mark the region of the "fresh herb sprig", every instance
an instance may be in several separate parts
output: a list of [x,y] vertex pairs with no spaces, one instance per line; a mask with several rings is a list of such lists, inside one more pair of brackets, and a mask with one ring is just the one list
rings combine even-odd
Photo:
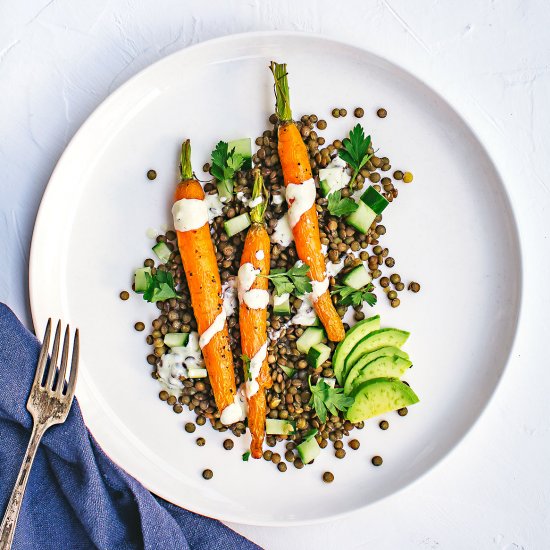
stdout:
[[218,188],[220,195],[229,198],[233,192],[235,173],[243,167],[244,159],[243,155],[235,152],[235,147],[230,150],[227,142],[219,141],[215,149],[211,154],[211,163],[212,161],[211,171],[212,175],[218,180]]
[[248,381],[252,381],[252,378],[250,370],[250,364],[251,360],[250,359],[246,354],[241,354],[241,358],[243,362],[243,369],[245,376],[245,377]]
[[368,151],[371,144],[371,135],[365,136],[364,129],[359,123],[350,131],[349,136],[342,141],[342,148],[338,150],[339,157],[343,159],[353,170],[353,174],[349,183],[350,189],[353,189],[355,180],[359,172],[372,156]]
[[266,276],[272,282],[275,287],[275,293],[279,296],[286,293],[293,293],[296,295],[302,295],[312,291],[311,281],[307,275],[310,267],[306,264],[297,264],[287,271],[280,269],[273,269],[270,275]]
[[163,270],[157,269],[155,275],[145,272],[146,285],[146,289],[143,294],[144,301],[155,302],[167,300],[167,299],[179,297],[175,290],[175,287],[173,277],[171,273]]
[[339,190],[332,193],[328,196],[328,209],[331,215],[341,217],[339,216],[344,216],[354,213],[358,208],[358,204],[353,200],[347,197],[343,198],[341,196],[341,191]]
[[321,423],[325,423],[327,418],[327,410],[332,415],[338,415],[338,410],[344,412],[353,404],[354,399],[343,394],[343,388],[334,388],[327,384],[323,378],[320,378],[315,386],[311,384],[311,376],[308,381],[311,393],[311,398],[309,404],[313,406]]
[[344,306],[359,306],[364,302],[365,302],[372,307],[377,303],[377,296],[372,291],[374,288],[372,284],[368,284],[367,286],[361,289],[355,289],[346,285],[336,285],[331,293],[332,294],[339,294],[339,303]]

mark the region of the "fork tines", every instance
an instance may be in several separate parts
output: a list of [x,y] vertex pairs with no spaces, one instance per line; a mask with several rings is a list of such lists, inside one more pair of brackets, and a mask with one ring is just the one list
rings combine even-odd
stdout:
[[51,395],[60,398],[72,399],[74,392],[76,383],[78,367],[79,347],[79,330],[76,329],[74,338],[70,371],[68,381],[66,381],[69,360],[70,334],[70,330],[69,325],[66,326],[61,355],[61,362],[58,366],[58,359],[60,347],[61,331],[62,333],[61,320],[57,324],[50,359],[48,363],[48,353],[50,341],[52,321],[49,318],[45,331],[42,348],[40,354],[33,386],[39,386],[43,391],[47,391]]

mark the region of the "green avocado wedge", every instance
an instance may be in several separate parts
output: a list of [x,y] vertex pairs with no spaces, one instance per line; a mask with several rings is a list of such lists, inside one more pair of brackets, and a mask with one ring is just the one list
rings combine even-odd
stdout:
[[348,355],[360,340],[373,331],[380,329],[380,319],[379,315],[374,316],[359,322],[348,331],[343,341],[338,344],[332,358],[332,366],[336,377],[342,386],[343,381],[343,377],[342,375],[346,359]]
[[346,379],[344,390],[345,395],[351,394],[355,388],[370,379],[385,377],[399,379],[412,364],[412,362],[398,355],[384,356],[379,357],[369,362],[365,362],[362,360],[372,354],[368,354],[353,366]]
[[356,365],[359,370],[363,368],[367,364],[376,359],[380,357],[387,356],[392,356],[396,355],[405,359],[410,359],[407,353],[394,346],[387,346],[375,350],[364,355],[355,363],[348,373],[344,373],[343,378],[345,382],[349,376],[352,370]]
[[351,395],[355,400],[353,405],[349,408],[346,414],[346,418],[353,423],[357,423],[382,414],[415,404],[420,400],[412,389],[401,381],[390,378],[376,378],[367,381],[355,388]]
[[374,330],[358,341],[346,358],[344,366],[342,370],[342,379],[344,380],[355,363],[364,355],[381,348],[390,346],[400,348],[407,340],[410,334],[409,332],[393,328],[383,328],[385,329]]

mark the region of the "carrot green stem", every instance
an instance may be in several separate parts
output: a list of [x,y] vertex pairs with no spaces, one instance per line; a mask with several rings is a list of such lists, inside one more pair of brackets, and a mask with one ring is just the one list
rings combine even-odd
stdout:
[[193,178],[193,172],[191,164],[191,148],[190,141],[188,138],[182,145],[180,161],[180,173],[182,181]]
[[268,192],[265,186],[263,178],[259,169],[254,169],[254,183],[252,193],[251,202],[261,197],[262,198],[262,202],[251,208],[250,217],[253,223],[264,223],[264,217],[269,198]]
[[290,105],[290,101],[288,79],[288,74],[286,68],[286,64],[279,64],[273,61],[270,63],[270,68],[274,76],[275,84],[274,86],[276,99],[276,114],[281,122],[287,122],[292,120],[292,113]]

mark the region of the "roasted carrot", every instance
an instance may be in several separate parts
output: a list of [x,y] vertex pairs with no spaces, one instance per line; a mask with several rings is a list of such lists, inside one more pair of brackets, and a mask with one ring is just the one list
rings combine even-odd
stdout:
[[262,458],[262,446],[265,434],[266,408],[265,390],[272,384],[267,358],[267,304],[270,296],[267,291],[270,266],[270,238],[265,227],[264,218],[268,198],[260,171],[256,169],[252,200],[259,202],[250,210],[252,224],[246,236],[240,265],[238,289],[239,301],[239,319],[241,338],[241,346],[245,362],[246,394],[248,405],[248,424],[252,438],[250,451],[253,458]]
[[191,297],[192,306],[197,323],[203,357],[205,362],[217,407],[221,413],[235,402],[236,390],[233,359],[223,305],[221,283],[215,252],[211,237],[208,218],[208,210],[204,200],[205,194],[199,182],[194,178],[191,163],[191,148],[189,139],[182,144],[181,163],[181,180],[175,191],[173,209],[174,223],[177,233],[178,245]]
[[[298,256],[310,269],[308,274],[311,279],[314,290],[313,306],[331,341],[340,341],[344,339],[345,333],[344,326],[333,304],[326,282],[326,264],[321,248],[317,213],[315,205],[315,192],[308,152],[297,126],[292,120],[286,64],[278,64],[272,61],[270,68],[275,78],[276,113],[279,119],[278,130],[278,151],[287,193],[290,220]],[[308,193],[310,206],[302,213],[300,209],[304,202],[296,191],[289,195],[289,185],[304,185],[303,194]],[[293,220],[291,213],[293,206],[298,209],[299,218]]]

